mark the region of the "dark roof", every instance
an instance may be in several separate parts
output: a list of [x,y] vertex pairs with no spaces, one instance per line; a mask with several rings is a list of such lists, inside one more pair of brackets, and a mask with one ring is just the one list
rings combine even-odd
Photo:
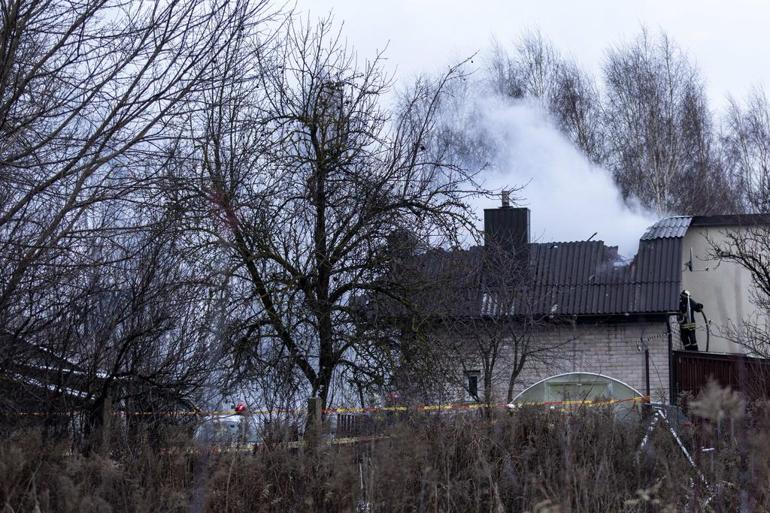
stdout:
[[616,247],[606,247],[602,241],[537,244],[530,244],[531,300],[536,302],[534,310],[539,313],[555,313],[565,315],[603,315],[648,314],[672,312],[677,310],[680,290],[681,264],[681,238],[668,237],[642,240],[636,257],[629,263],[618,260]]
[[534,297],[541,299],[540,312],[555,307],[559,313],[577,315],[631,314],[647,314],[675,312],[678,308],[682,269],[682,239],[690,227],[750,226],[770,225],[770,214],[753,214],[749,215],[676,216],[661,219],[646,230],[641,238],[638,253],[628,265],[618,265],[614,250],[596,242],[531,244],[532,285],[535,291]]
[[506,300],[504,296],[510,294],[510,288],[489,285],[492,272],[482,270],[483,247],[454,251],[433,250],[418,256],[410,267],[426,286],[414,295],[416,305],[429,309],[441,304],[438,315],[503,315],[527,312],[533,315],[605,316],[610,315],[654,315],[677,311],[681,288],[682,256],[682,239],[691,221],[691,217],[673,217],[660,220],[649,228],[640,241],[638,253],[630,262],[619,258],[616,247],[607,246],[601,241],[534,243],[528,244],[526,286],[517,286],[516,299]]
[[683,237],[690,225],[692,218],[691,216],[675,216],[662,219],[657,222],[653,225],[649,227],[640,240],[649,240],[661,238],[672,238]]
[[691,225],[695,227],[715,227],[738,226],[747,226],[770,225],[770,214],[765,213],[759,214],[748,214],[726,215],[693,216]]
[[393,318],[409,317],[413,314],[445,317],[466,316],[478,310],[478,294],[481,281],[481,247],[476,246],[466,250],[445,250],[438,247],[419,254],[400,258],[390,276],[385,278],[382,290],[389,290],[387,295],[376,294],[366,300],[366,309],[368,315],[376,318],[382,316]]
[[583,315],[651,314],[677,311],[681,287],[682,255],[682,239],[691,223],[691,216],[677,216],[662,219],[647,229],[641,238],[637,254],[630,263],[618,260],[617,248],[605,246],[603,242],[588,241],[568,243],[532,244],[531,256],[533,296],[541,301],[540,312],[554,311],[562,314]]

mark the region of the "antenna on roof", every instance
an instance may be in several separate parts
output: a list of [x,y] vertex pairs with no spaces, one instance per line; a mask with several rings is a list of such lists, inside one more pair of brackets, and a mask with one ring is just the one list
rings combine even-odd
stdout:
[[586,241],[591,241],[593,238],[594,237],[598,234],[598,232],[594,232]]

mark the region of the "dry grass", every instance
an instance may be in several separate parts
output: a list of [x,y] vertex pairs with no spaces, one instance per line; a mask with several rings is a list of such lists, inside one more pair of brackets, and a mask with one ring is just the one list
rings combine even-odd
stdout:
[[[716,414],[717,420],[704,418],[682,435],[696,462],[697,470],[690,467],[668,431],[658,428],[644,453],[637,452],[645,429],[639,422],[619,422],[607,411],[588,410],[569,415],[539,411],[520,411],[513,415],[408,418],[390,429],[385,440],[354,446],[320,446],[300,449],[280,445],[251,452],[217,452],[188,449],[158,450],[149,444],[113,454],[113,459],[79,455],[45,442],[38,434],[15,434],[0,444],[0,512],[124,512],[176,511],[211,512],[363,511],[376,512],[562,512],[737,511],[742,503],[756,511],[770,511],[770,409],[756,404],[735,418],[726,417],[714,401],[733,401],[731,395],[712,393],[696,406],[706,415]],[[714,447],[715,451],[701,452],[700,447]]]

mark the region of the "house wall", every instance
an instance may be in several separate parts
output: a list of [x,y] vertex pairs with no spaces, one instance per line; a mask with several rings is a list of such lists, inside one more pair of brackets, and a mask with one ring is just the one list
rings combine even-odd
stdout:
[[[690,250],[692,249],[693,271],[683,265],[682,278],[682,287],[690,291],[694,300],[704,305],[704,312],[711,322],[709,351],[730,353],[745,352],[743,348],[730,340],[729,331],[735,328],[740,329],[745,319],[756,316],[761,312],[751,303],[751,294],[754,287],[750,273],[738,264],[711,258],[712,244],[722,245],[726,240],[726,232],[743,230],[739,227],[692,227],[687,231],[682,244],[682,263],[690,261]],[[702,317],[696,313],[696,320],[699,328],[696,334],[700,350],[706,350],[706,334]]]
[[[665,320],[659,321],[582,323],[542,329],[534,337],[534,342],[538,347],[559,348],[550,350],[547,358],[530,360],[515,382],[514,396],[538,381],[560,373],[581,371],[599,373],[618,379],[645,394],[645,372],[643,338],[649,349],[649,364],[651,397],[653,401],[666,402],[669,394],[669,366],[668,337]],[[506,401],[511,364],[512,347],[504,347],[493,378],[494,397],[493,401],[498,403]],[[674,348],[679,348],[678,331],[674,329],[673,336]],[[465,369],[473,368],[473,364],[466,362]],[[672,326],[676,327],[675,318],[672,317]],[[479,390],[483,390],[480,377]],[[466,393],[463,399],[470,400]]]

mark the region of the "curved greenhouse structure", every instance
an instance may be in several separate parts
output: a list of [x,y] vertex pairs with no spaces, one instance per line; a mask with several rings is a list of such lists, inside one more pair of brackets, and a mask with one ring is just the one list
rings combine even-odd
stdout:
[[562,409],[569,409],[589,404],[594,405],[610,405],[615,406],[622,410],[627,411],[639,405],[644,397],[640,392],[624,382],[605,375],[587,372],[573,372],[557,375],[544,379],[530,386],[515,397],[509,406],[514,407],[532,405],[539,405]]

